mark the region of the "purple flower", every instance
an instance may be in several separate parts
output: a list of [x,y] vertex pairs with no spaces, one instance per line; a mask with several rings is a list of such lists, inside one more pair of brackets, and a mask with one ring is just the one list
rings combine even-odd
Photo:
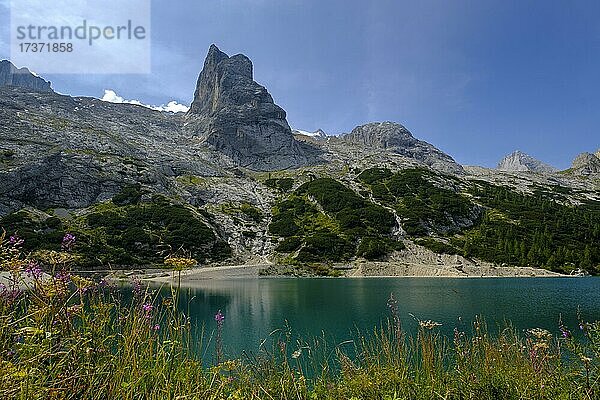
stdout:
[[160,329],[160,325],[159,324],[155,324],[152,328],[154,331],[158,331]]
[[41,278],[42,274],[42,270],[37,262],[33,261],[29,262],[25,271],[28,277],[37,281]]
[[9,244],[16,247],[21,245],[25,242],[24,241],[23,239],[19,237],[17,233],[15,233],[9,237]]
[[0,284],[0,299],[8,304],[12,304],[18,299],[22,292],[21,291],[18,287],[11,288],[7,288],[4,284]]
[[215,321],[216,321],[218,325],[222,325],[225,319],[225,317],[222,313],[220,309],[215,316]]
[[66,285],[70,280],[71,277],[69,273],[65,271],[59,271],[55,276],[55,280],[59,281]]
[[147,303],[142,306],[142,307],[145,312],[149,312],[152,311],[153,307],[153,305]]
[[133,291],[134,295],[137,297],[141,296],[143,293],[143,288],[142,283],[140,279],[137,278],[132,281]]
[[145,317],[148,318],[149,318],[152,316],[150,315],[153,309],[154,308],[152,304],[147,303],[142,305],[142,308],[145,313]]
[[61,247],[63,251],[71,251],[76,241],[76,237],[70,233],[67,233],[63,238]]

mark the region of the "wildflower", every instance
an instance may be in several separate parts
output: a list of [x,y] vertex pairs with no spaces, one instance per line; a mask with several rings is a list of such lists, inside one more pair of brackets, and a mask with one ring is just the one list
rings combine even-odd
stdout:
[[563,325],[561,324],[559,327],[560,333],[561,331],[561,336],[565,339],[567,339],[571,337],[572,336],[570,331]]
[[15,233],[9,237],[9,244],[15,247],[21,246],[24,242],[24,240],[23,239],[19,237],[17,233]]
[[70,233],[67,233],[63,238],[62,242],[61,247],[63,251],[71,251],[76,241],[76,237]]
[[544,329],[538,328],[532,328],[534,329],[529,329],[527,332],[532,336],[539,340],[547,340],[552,338],[552,334],[548,331]]
[[294,360],[295,359],[299,358],[302,354],[302,349],[297,349],[299,350],[294,351],[291,356]]
[[16,286],[8,288],[4,284],[0,283],[0,300],[4,301],[5,302],[9,305],[10,305],[16,302],[16,301],[22,293],[20,289]]
[[215,320],[217,324],[217,329],[215,345],[216,358],[217,364],[221,363],[223,356],[223,350],[222,333],[223,325],[225,318],[220,309],[215,315]]
[[542,342],[538,342],[534,344],[533,348],[536,350],[546,350],[549,348],[549,344],[547,342],[543,341]]
[[56,281],[59,281],[65,284],[69,283],[71,279],[71,275],[68,272],[64,271],[60,271],[54,277]]
[[153,305],[147,303],[143,305],[142,306],[143,310],[147,313],[151,312],[153,308]]
[[71,277],[71,279],[77,287],[78,291],[82,294],[83,294],[96,287],[93,281],[75,275]]
[[42,270],[37,262],[31,260],[28,264],[26,270],[25,268],[25,273],[26,273],[28,277],[37,281],[41,278],[42,274]]
[[158,331],[160,329],[160,325],[159,324],[155,324],[152,328],[154,331]]
[[174,257],[170,256],[165,259],[164,264],[169,267],[176,271],[181,271],[185,269],[193,268],[198,264],[197,260],[192,258],[180,257]]
[[221,326],[223,323],[225,318],[220,309],[215,316],[215,321],[216,321],[218,326]]
[[426,329],[431,330],[437,327],[442,326],[442,324],[431,320],[426,320],[428,321],[419,321],[419,326],[422,328]]
[[147,303],[142,305],[142,308],[145,314],[145,318],[149,319],[150,317],[151,319],[151,313],[153,309],[154,308],[152,304]]
[[454,334],[454,341],[455,343],[459,343],[464,337],[465,334],[456,327],[455,327],[453,332]]
[[132,281],[133,288],[133,292],[136,297],[140,297],[143,293],[143,288],[141,280],[138,278],[137,278]]

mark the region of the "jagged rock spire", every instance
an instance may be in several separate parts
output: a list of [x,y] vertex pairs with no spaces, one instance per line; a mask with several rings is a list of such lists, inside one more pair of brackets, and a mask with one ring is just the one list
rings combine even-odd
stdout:
[[192,105],[186,116],[186,129],[203,138],[208,145],[230,158],[234,164],[256,170],[272,170],[298,167],[307,163],[307,156],[301,146],[294,138],[286,119],[286,112],[274,103],[273,99],[265,88],[253,80],[253,65],[249,58],[241,54],[230,57],[213,44],[209,49],[202,72],[199,77]]

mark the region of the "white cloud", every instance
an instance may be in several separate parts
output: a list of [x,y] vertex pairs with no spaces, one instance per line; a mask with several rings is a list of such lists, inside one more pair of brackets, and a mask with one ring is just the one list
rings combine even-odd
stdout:
[[175,101],[171,101],[166,105],[162,105],[158,106],[150,105],[145,104],[137,100],[127,100],[120,96],[113,90],[105,90],[104,95],[100,100],[113,103],[124,104],[132,104],[142,106],[154,110],[159,111],[163,111],[176,113],[181,112],[186,112],[190,109],[188,106],[181,104]]

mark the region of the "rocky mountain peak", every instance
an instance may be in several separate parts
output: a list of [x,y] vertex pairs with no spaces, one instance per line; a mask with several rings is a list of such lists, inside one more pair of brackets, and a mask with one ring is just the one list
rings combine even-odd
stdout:
[[9,60],[2,60],[0,63],[0,86],[15,86],[35,90],[41,92],[52,92],[51,83],[33,74],[26,68],[16,68]]
[[358,126],[353,129],[351,133],[342,136],[342,140],[369,148],[377,148],[389,150],[393,152],[416,160],[436,169],[452,173],[463,173],[463,168],[458,164],[451,157],[427,142],[416,139],[407,128],[398,123],[388,121],[384,122],[376,122]]
[[600,174],[600,158],[594,154],[585,152],[578,155],[574,160],[571,168],[571,172],[577,175],[587,176],[590,175]]
[[504,157],[498,164],[496,168],[499,170],[513,172],[524,172],[547,173],[552,173],[557,171],[557,169],[521,151],[517,150],[512,153]]
[[211,147],[230,158],[234,164],[256,170],[269,170],[293,168],[305,165],[311,157],[310,151],[294,139],[291,129],[286,119],[286,112],[274,102],[267,89],[253,80],[253,65],[249,58],[241,54],[230,57],[213,44],[209,49],[204,65],[199,77],[192,105],[186,116],[186,129],[199,136]]
[[409,130],[402,125],[397,123],[387,121],[385,122],[378,122],[370,123],[355,127],[350,134],[346,135],[346,139],[356,143],[381,148],[401,147],[413,144],[417,141],[412,135]]

